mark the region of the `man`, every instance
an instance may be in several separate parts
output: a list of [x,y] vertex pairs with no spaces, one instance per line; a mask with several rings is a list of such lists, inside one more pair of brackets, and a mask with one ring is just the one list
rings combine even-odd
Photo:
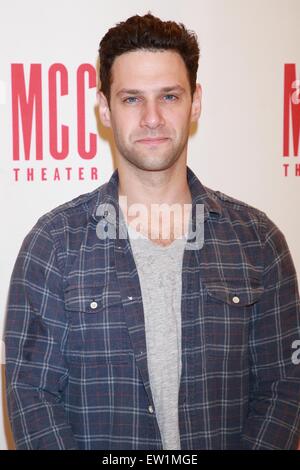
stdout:
[[[6,347],[7,399],[17,449],[296,449],[299,437],[300,369],[293,357],[299,334],[299,300],[295,269],[283,234],[264,213],[242,202],[203,186],[187,164],[187,147],[190,124],[198,120],[201,109],[201,87],[196,82],[199,52],[196,36],[179,23],[163,22],[149,13],[142,17],[136,15],[110,29],[100,43],[100,76],[99,109],[102,123],[113,130],[118,166],[108,183],[57,208],[41,217],[24,240],[12,274],[5,338]],[[167,220],[163,211],[155,214],[154,205],[176,206],[167,234],[163,233]],[[136,205],[141,209],[137,220]]]

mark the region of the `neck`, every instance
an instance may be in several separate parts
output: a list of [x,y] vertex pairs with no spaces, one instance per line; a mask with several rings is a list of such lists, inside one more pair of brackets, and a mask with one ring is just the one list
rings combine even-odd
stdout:
[[143,170],[132,165],[122,163],[118,166],[119,184],[119,196],[126,196],[128,204],[139,203],[149,206],[153,203],[160,204],[173,204],[177,203],[182,204],[191,202],[191,195],[187,179],[187,169],[185,161],[178,161],[169,168],[159,171],[153,171]]
[[[128,223],[152,240],[159,239],[163,239],[171,241],[187,233],[188,221],[192,199],[187,179],[187,172],[186,161],[178,162],[171,167],[161,171],[146,171],[135,167],[128,169],[121,165],[118,168],[119,180],[119,203],[126,221]],[[170,210],[166,212],[156,208],[162,204]],[[176,204],[176,209],[174,212],[171,206],[175,207]]]

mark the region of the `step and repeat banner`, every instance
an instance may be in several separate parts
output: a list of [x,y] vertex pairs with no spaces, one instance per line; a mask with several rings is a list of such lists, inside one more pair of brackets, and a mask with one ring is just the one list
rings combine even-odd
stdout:
[[[2,339],[9,282],[14,263],[24,237],[43,213],[81,194],[91,191],[108,180],[116,165],[111,134],[99,124],[96,97],[99,41],[109,28],[132,15],[151,13],[164,19],[183,23],[197,34],[201,50],[198,78],[203,90],[202,113],[197,127],[191,134],[188,153],[188,164],[205,185],[242,200],[266,212],[285,234],[297,271],[300,276],[300,92],[300,0],[194,0],[166,2],[152,1],[53,0],[49,2],[34,0],[11,0],[1,2],[0,29],[0,140],[1,240],[0,331]],[[5,409],[4,374],[2,369],[0,420],[0,449],[13,449],[14,445]],[[2,365],[5,360],[2,341]]]

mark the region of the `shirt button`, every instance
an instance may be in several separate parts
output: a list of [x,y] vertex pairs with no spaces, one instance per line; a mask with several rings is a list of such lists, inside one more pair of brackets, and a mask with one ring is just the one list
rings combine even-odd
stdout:
[[98,305],[99,304],[95,301],[92,301],[90,304],[90,308],[92,309],[96,309]]
[[132,296],[128,296],[128,299],[131,300],[134,298]]
[[240,298],[238,296],[234,296],[232,299],[233,303],[237,304],[238,303],[240,302]]
[[149,405],[148,409],[149,413],[153,414],[154,413],[154,409],[153,409],[152,405]]

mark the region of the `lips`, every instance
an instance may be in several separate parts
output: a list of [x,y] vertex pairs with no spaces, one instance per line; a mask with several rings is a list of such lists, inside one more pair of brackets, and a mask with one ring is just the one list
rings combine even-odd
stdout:
[[168,140],[168,138],[160,137],[162,138],[147,138],[138,140],[137,142],[147,144],[155,144],[162,143]]

